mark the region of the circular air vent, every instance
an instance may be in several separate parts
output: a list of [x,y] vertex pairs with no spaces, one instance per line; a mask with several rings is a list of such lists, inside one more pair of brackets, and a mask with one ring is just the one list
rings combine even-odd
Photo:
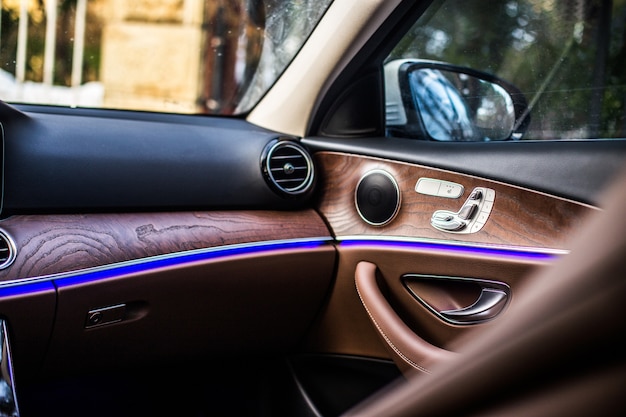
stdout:
[[314,168],[312,160],[307,151],[301,145],[293,141],[284,140],[271,142],[266,149],[262,163],[263,170],[265,177],[273,187],[283,193],[290,195],[299,195],[305,193],[310,190],[313,183],[314,173]]
[[16,255],[16,249],[14,244],[12,240],[4,231],[0,230],[0,269],[4,269],[10,266],[14,260]]

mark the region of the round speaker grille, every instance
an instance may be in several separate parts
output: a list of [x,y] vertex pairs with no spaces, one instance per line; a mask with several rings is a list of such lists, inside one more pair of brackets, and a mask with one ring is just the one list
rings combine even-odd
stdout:
[[385,171],[379,170],[375,170],[367,173],[358,183],[355,194],[355,202],[357,210],[362,219],[369,224],[376,226],[381,226],[390,222],[396,215],[400,205],[400,197],[398,185],[393,177]]

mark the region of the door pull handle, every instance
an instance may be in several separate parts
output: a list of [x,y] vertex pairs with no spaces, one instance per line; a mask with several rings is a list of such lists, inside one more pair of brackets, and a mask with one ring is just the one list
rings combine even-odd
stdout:
[[460,309],[440,311],[439,314],[449,321],[454,323],[463,324],[467,324],[486,321],[491,319],[498,315],[504,308],[507,302],[508,294],[503,290],[491,288],[482,288],[481,292],[477,300],[469,306]]
[[414,332],[400,317],[386,299],[377,282],[377,265],[367,262],[360,262],[357,266],[355,273],[355,282],[358,295],[373,324],[385,343],[394,360],[400,368],[407,372],[416,371],[430,373],[430,368],[436,364],[441,363],[456,357],[454,353],[431,344]]

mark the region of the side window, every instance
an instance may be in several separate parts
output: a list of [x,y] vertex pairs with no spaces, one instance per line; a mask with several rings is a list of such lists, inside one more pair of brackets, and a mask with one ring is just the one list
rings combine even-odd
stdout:
[[401,40],[385,61],[385,73],[388,135],[426,139],[464,141],[626,138],[626,2],[617,0],[511,0],[497,1],[475,0],[441,0],[434,3]]

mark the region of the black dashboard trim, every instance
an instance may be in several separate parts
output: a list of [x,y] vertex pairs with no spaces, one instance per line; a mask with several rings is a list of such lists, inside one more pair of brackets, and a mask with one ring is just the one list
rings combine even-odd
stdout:
[[2,103],[0,121],[4,128],[4,183],[3,216],[19,213],[212,209],[265,209],[282,210],[300,208],[306,204],[306,196],[295,200],[282,198],[268,187],[259,168],[259,161],[266,144],[282,135],[261,128],[237,118],[221,118],[149,113],[28,106],[13,107]]

